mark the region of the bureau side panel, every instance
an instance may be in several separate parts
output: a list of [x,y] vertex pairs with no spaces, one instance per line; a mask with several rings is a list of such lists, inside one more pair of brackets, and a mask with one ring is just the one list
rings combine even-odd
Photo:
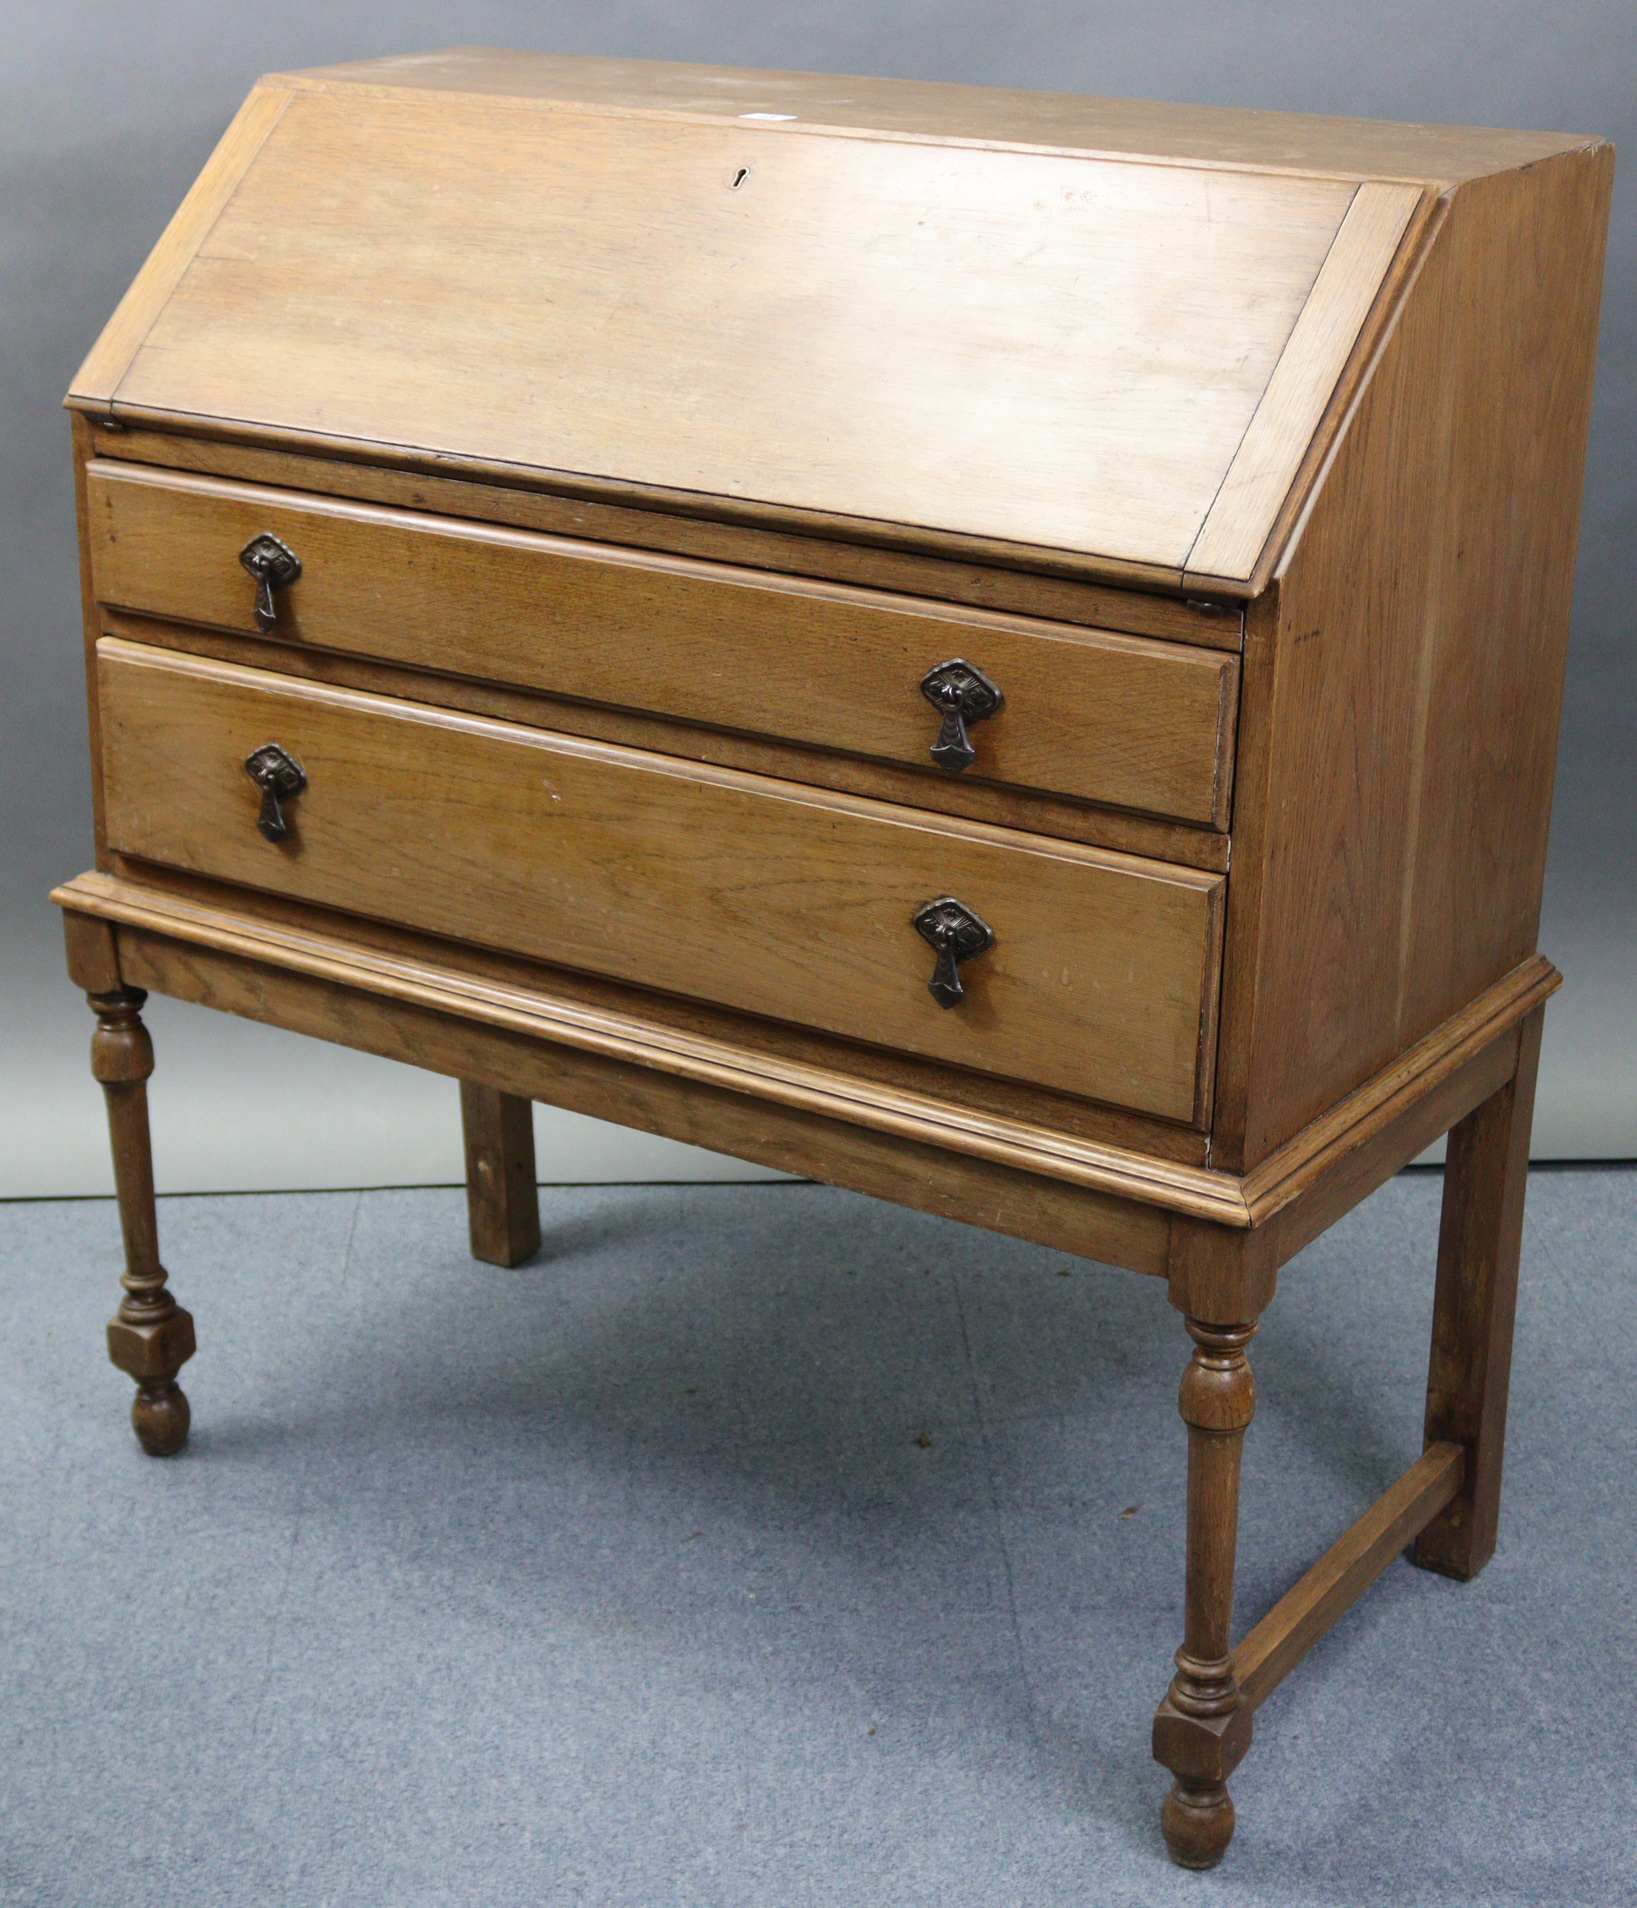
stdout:
[[1536,941],[1568,633],[1613,152],[1604,146],[1466,185],[1454,193],[1273,587],[1248,618],[1214,1164],[1243,1171],[1530,954]]
[[108,867],[100,714],[95,649],[100,633],[99,612],[95,597],[89,525],[88,475],[94,456],[94,427],[89,417],[72,415],[71,422],[82,610],[82,624],[96,865],[100,868]]
[[262,82],[251,91],[77,373],[69,393],[69,402],[110,407],[133,359],[294,95],[291,88]]

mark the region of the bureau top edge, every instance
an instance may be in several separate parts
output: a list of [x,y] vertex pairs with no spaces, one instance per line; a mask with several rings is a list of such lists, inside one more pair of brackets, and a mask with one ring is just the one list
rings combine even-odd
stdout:
[[771,131],[785,125],[827,134],[1022,148],[1086,156],[1366,180],[1413,182],[1439,192],[1464,180],[1604,142],[1597,135],[1391,121],[963,84],[458,46],[433,51],[267,73],[258,84],[291,89],[463,94],[546,111],[562,108],[751,123]]

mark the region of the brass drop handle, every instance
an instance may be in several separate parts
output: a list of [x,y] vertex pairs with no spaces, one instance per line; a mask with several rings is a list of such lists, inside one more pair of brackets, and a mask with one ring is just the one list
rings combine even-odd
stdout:
[[941,730],[929,750],[934,762],[949,772],[961,772],[977,758],[967,732],[968,726],[992,717],[1005,706],[1002,691],[975,665],[958,657],[936,665],[921,679],[920,691],[942,716]]
[[254,537],[239,553],[239,561],[257,584],[254,612],[256,622],[265,633],[276,626],[277,610],[274,595],[275,590],[286,588],[301,577],[302,565],[295,553],[276,536],[265,532]]
[[285,839],[289,832],[289,822],[280,804],[291,802],[305,790],[308,784],[306,775],[300,764],[277,744],[269,743],[254,751],[245,761],[244,768],[262,792],[262,805],[257,827],[266,839],[276,842]]
[[991,928],[956,898],[946,895],[927,904],[913,918],[914,929],[936,951],[937,959],[929,988],[935,1000],[945,1009],[957,1006],[966,997],[959,971],[960,963],[982,955],[994,947],[996,936]]

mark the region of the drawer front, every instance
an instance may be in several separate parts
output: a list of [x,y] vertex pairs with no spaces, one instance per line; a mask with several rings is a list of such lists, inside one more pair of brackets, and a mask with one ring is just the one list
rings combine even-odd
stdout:
[[[1222,878],[778,781],[104,638],[98,656],[108,838],[115,851],[1164,1116],[1197,1123],[1205,1090],[1201,1058],[1212,1049]],[[930,994],[935,955],[911,923],[927,902],[951,894],[994,930],[994,947],[960,966],[966,999],[946,1010]],[[287,807],[289,834],[271,842],[257,830],[263,800],[244,763],[269,743],[299,762],[308,785]]]
[[919,687],[926,672],[953,657],[974,663],[1004,694],[1001,712],[971,725],[969,775],[1225,829],[1239,665],[1222,652],[983,612],[948,609],[917,599],[371,505],[99,461],[89,471],[89,517],[95,594],[112,607],[257,635],[256,588],[239,555],[255,535],[273,534],[300,558],[300,578],[274,593],[275,637],[929,768],[940,720]]

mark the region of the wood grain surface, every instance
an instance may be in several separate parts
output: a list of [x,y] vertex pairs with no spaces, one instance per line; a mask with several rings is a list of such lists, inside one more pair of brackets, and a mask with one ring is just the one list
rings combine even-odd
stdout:
[[1245,1170],[1535,952],[1573,580],[1613,149],[1602,147],[1464,186],[1454,197],[1366,381],[1275,584],[1247,614],[1216,1142],[1222,1164]]
[[481,1083],[462,1079],[460,1093],[471,1253],[481,1261],[509,1268],[518,1266],[538,1252],[542,1242],[536,1170],[532,1103]]
[[191,1315],[178,1306],[160,1257],[146,1083],[154,1064],[152,1043],[139,1014],[146,993],[122,982],[116,989],[87,995],[98,1024],[91,1043],[91,1071],[105,1090],[117,1200],[125,1249],[124,1296],[107,1332],[109,1359],[137,1382],[131,1415],[137,1438],[149,1456],[174,1456],[186,1443],[190,1420],[189,1402],[175,1379],[197,1347]]
[[[626,481],[659,488],[1043,546],[1180,570],[1318,277],[1356,188],[1345,182],[906,141],[885,166],[873,141],[585,111],[526,112],[468,97],[298,91],[160,313],[118,390],[120,404]],[[1284,497],[1276,483],[1264,499],[1268,522]]]
[[[1154,1143],[1121,1144],[1098,1132],[1072,1131],[1058,1101],[1055,1120],[1037,1104],[1035,1117],[1004,1111],[962,1092],[984,1076],[927,1067],[917,1073],[902,1055],[890,1074],[869,1071],[869,1048],[793,1037],[775,1025],[570,972],[225,884],[181,876],[152,864],[131,864],[121,876],[88,871],[53,892],[65,915],[71,955],[85,964],[74,972],[94,973],[95,946],[85,927],[111,926],[124,947],[133,931],[307,978],[498,1030],[541,1049],[571,1049],[693,1086],[720,1088],[737,1099],[771,1102],[957,1157],[986,1160],[1014,1171],[1236,1226],[1250,1223],[1235,1181],[1180,1158],[1164,1158]],[[531,1096],[569,1105],[547,1092]]]
[[1450,1133],[1439,1238],[1426,1415],[1427,1443],[1451,1439],[1465,1451],[1461,1491],[1418,1538],[1413,1559],[1420,1565],[1464,1580],[1477,1574],[1493,1554],[1498,1538],[1502,1474],[1531,1128],[1543,1019],[1538,1009],[1520,1028],[1518,1064],[1512,1077]]
[[96,433],[89,418],[79,413],[70,418],[80,583],[81,637],[90,759],[89,770],[92,821],[97,865],[104,865],[106,849],[103,803],[101,735],[94,648],[101,634],[101,619],[95,596],[92,574],[88,479]]
[[504,99],[545,110],[585,103],[607,113],[639,113],[736,120],[747,111],[771,109],[797,126],[871,136],[1036,146],[1083,152],[1181,158],[1197,165],[1327,174],[1350,178],[1404,178],[1444,187],[1468,176],[1511,169],[1593,141],[1573,134],[1417,124],[860,76],[746,69],[466,46],[270,75],[266,83],[305,89],[382,94],[433,91]]
[[1242,644],[1242,613],[1237,603],[1176,597],[1095,583],[1040,558],[1021,569],[1015,558],[1004,566],[917,553],[868,538],[797,534],[728,521],[695,505],[695,514],[617,504],[580,494],[583,488],[549,473],[508,470],[505,482],[477,482],[411,467],[403,452],[375,446],[367,458],[297,453],[241,442],[198,425],[162,433],[103,418],[90,438],[95,455],[123,464],[130,462],[444,514],[634,549],[647,549],[930,598],[943,603],[1036,617],[1237,652]]
[[89,522],[96,594],[106,604],[257,635],[254,585],[237,558],[253,535],[271,531],[299,555],[303,574],[277,597],[279,639],[376,657],[924,766],[940,720],[918,688],[925,671],[954,656],[976,662],[1005,692],[1004,710],[970,730],[977,757],[967,777],[1033,787],[1223,828],[1227,821],[1238,666],[1222,653],[980,612],[943,610],[921,599],[776,579],[760,572],[396,510],[98,461],[89,473]]
[[1424,195],[1414,187],[1374,183],[1361,186],[1344,218],[1303,309],[1183,566],[1190,577],[1249,577],[1273,525],[1268,500],[1282,501],[1288,493],[1333,390],[1340,378],[1402,238]]
[[[1503,1079],[1515,1069],[1519,1028],[1558,982],[1548,963],[1532,962],[1345,1102],[1252,1175],[1243,1179],[1158,1151],[1168,1129],[1088,1107],[1085,1112],[1125,1126],[1072,1129],[1073,1104],[1036,1093],[1032,1104],[983,1103],[984,1077],[914,1066],[907,1056],[887,1056],[889,1071],[874,1069],[872,1050],[828,1042],[767,1023],[258,892],[176,873],[147,863],[123,875],[87,872],[54,891],[52,900],[63,908],[71,975],[91,992],[120,973],[110,936],[134,930],[476,1022],[552,1047],[572,1047],[639,1068],[869,1126],[876,1132],[1150,1204],[1172,1215],[1171,1262],[1156,1268],[1176,1280],[1177,1228],[1188,1224],[1203,1237],[1275,1238],[1279,1216],[1307,1198],[1330,1206],[1330,1187],[1345,1186],[1354,1204],[1381,1180],[1359,1185],[1358,1155],[1391,1140],[1401,1162],[1424,1147],[1422,1109],[1495,1051],[1504,1057]],[[1208,1282],[1182,1310],[1193,1317],[1234,1310],[1205,1303]],[[1241,1316],[1258,1315],[1272,1298],[1268,1282]]]
[[1235,1677],[1248,1705],[1255,1710],[1338,1619],[1460,1490],[1464,1464],[1462,1447],[1452,1442],[1433,1442],[1420,1459],[1347,1530],[1243,1639],[1233,1653]]
[[[1186,1121],[1198,1121],[1207,1087],[1221,878],[669,759],[104,639],[99,646],[110,844],[127,853],[789,1020]],[[966,968],[970,996],[959,1010],[941,1011],[927,991],[932,956],[910,925],[916,910],[940,894],[954,894],[996,930],[996,948]],[[289,845],[266,843],[254,826],[260,800],[243,761],[268,741],[294,754],[309,776]]]
[[240,636],[217,628],[160,620],[99,607],[100,632],[147,646],[168,647],[233,663],[574,734],[956,816],[1225,874],[1231,860],[1231,837],[1212,829],[938,770],[933,764],[896,763],[629,710],[472,678],[412,668],[259,636]]
[[1164,1268],[1165,1216],[1144,1202],[1037,1175],[1000,1161],[953,1153],[930,1137],[907,1139],[802,1105],[745,1096],[720,1083],[693,1081],[591,1050],[565,1048],[420,1001],[353,989],[342,971],[320,979],[238,955],[133,928],[121,933],[122,956],[132,975],[156,991],[458,1078],[479,1076],[500,1091],[569,1109],[996,1231],[1153,1275]]
[[1176,1671],[1154,1721],[1152,1752],[1176,1777],[1162,1812],[1161,1827],[1174,1861],[1191,1869],[1207,1869],[1220,1861],[1234,1832],[1235,1812],[1224,1779],[1250,1740],[1249,1728],[1237,1724],[1247,1705],[1235,1682],[1230,1651],[1243,1439],[1255,1412],[1256,1384],[1244,1349],[1257,1328],[1254,1317],[1229,1325],[1188,1316],[1185,1322],[1196,1347],[1180,1386],[1179,1410],[1188,1428],[1187,1538],[1183,1641],[1175,1656]]
[[80,398],[109,408],[126,370],[258,152],[292,100],[292,89],[264,82],[250,93],[76,374],[71,391]]
[[[338,436],[278,425],[209,417],[120,400],[113,416],[69,393],[66,407],[98,418],[108,436],[128,429],[146,437],[183,438],[233,447],[250,446],[270,454],[374,466],[422,479],[456,475],[457,481],[594,504],[604,509],[630,512],[800,544],[829,541],[945,565],[971,565],[976,573],[1001,571],[1075,581],[1092,589],[1154,597],[1168,594],[1233,617],[1262,586],[1253,579],[1213,579],[1196,590],[1178,567],[916,525],[907,525],[741,497],[682,490],[630,480]],[[654,547],[671,547],[662,536]]]

